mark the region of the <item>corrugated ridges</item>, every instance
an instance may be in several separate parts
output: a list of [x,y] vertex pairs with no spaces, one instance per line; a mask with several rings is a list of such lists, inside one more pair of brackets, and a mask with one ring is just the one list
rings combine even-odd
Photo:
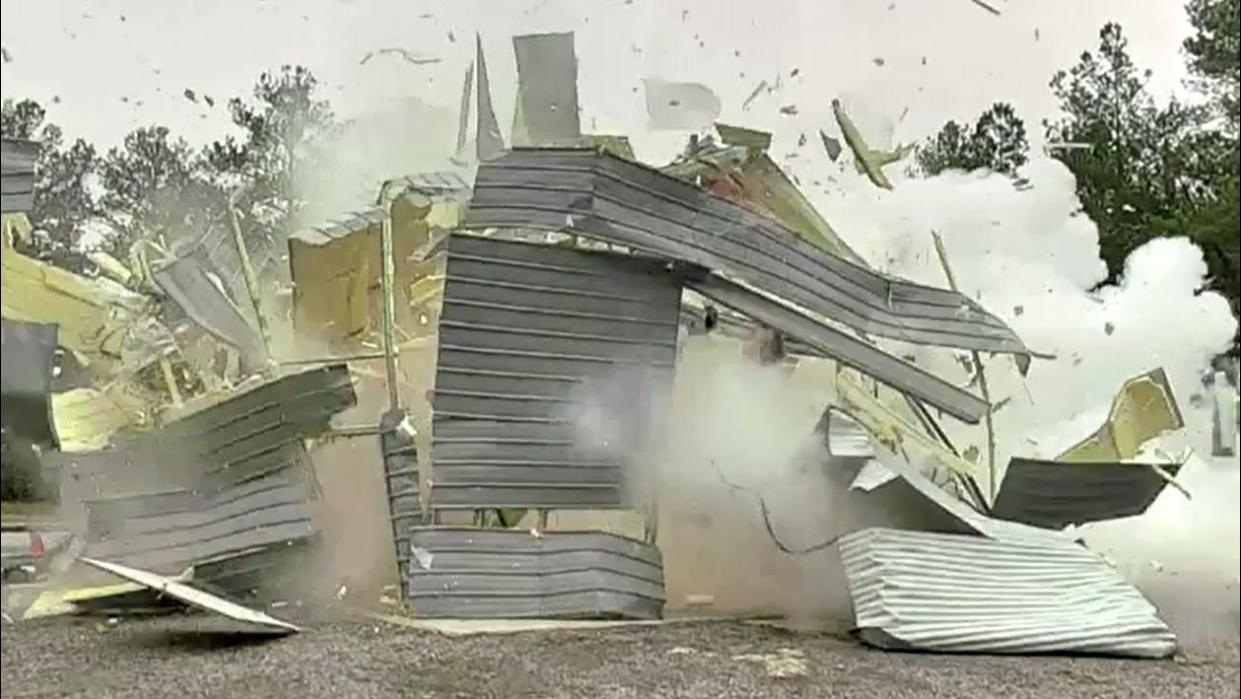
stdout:
[[597,398],[590,383],[622,381],[657,392],[669,383],[675,360],[680,298],[680,282],[658,264],[621,255],[454,235],[449,242],[443,308],[439,324],[439,351],[434,395],[432,507],[616,507],[622,504],[620,465],[602,449],[580,444],[574,425],[583,400]]
[[29,212],[33,208],[34,198],[35,163],[39,155],[40,145],[31,141],[4,139],[0,144],[0,211],[7,213]]
[[772,221],[655,170],[596,151],[564,149],[518,149],[480,166],[464,227],[526,227],[577,233],[722,271],[818,314],[841,321],[865,333],[912,342],[999,352],[1027,353],[1024,344],[1004,323],[961,294],[884,276],[827,254]]
[[92,528],[85,555],[150,570],[174,574],[195,563],[222,559],[310,538],[315,532],[307,503],[309,499],[305,484],[292,479],[289,474],[275,474],[205,495],[182,491],[87,502],[87,516]]
[[413,530],[413,554],[406,570],[406,599],[416,614],[429,617],[569,617],[584,618],[617,617],[647,619],[660,617],[664,601],[662,559],[657,548],[632,539],[602,532],[543,532],[538,535],[516,530],[434,527]]
[[797,338],[844,365],[860,370],[907,395],[924,401],[966,422],[976,423],[986,414],[988,407],[985,401],[911,364],[851,335],[819,322],[777,302],[725,279],[707,273],[687,279],[687,285],[702,295],[759,321],[765,325]]
[[[1021,458],[1014,458],[1009,462],[992,510],[993,516],[1038,526],[1057,529],[1069,525],[1133,516],[1145,512],[1168,484],[1150,465],[1123,463],[1069,463]],[[1180,469],[1180,464],[1166,464],[1159,467],[1174,477]]]
[[954,652],[1021,653],[1071,652],[1140,657],[1168,657],[1176,651],[1176,636],[1157,616],[1155,608],[1098,555],[1073,542],[998,540],[965,535],[939,534],[876,528],[863,530],[842,537],[839,545],[856,617],[856,625],[866,642],[882,647]]
[[204,247],[198,247],[154,273],[154,279],[160,287],[184,312],[189,318],[218,339],[231,345],[256,362],[261,360],[264,349],[256,332],[248,323],[239,309],[212,280],[208,273],[216,273]]

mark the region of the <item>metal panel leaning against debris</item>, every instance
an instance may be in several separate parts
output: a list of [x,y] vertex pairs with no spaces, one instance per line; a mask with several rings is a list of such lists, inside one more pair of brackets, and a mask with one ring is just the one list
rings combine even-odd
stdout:
[[419,617],[480,618],[590,618],[611,617],[653,619],[661,617],[664,599],[662,558],[657,547],[618,535],[591,531],[533,531],[439,527],[413,529],[409,566],[401,570],[408,604]]
[[1100,556],[1077,543],[1047,539],[1021,541],[876,528],[858,531],[841,537],[839,547],[861,639],[880,648],[963,653],[1073,653],[1152,658],[1170,657],[1177,649],[1175,634],[1158,618],[1156,609]]
[[1021,341],[1004,323],[961,294],[888,277],[827,254],[770,219],[645,166],[602,153],[568,149],[517,149],[480,167],[472,199],[463,224],[466,228],[523,227],[574,233],[718,270],[822,316],[840,321],[866,333],[911,342],[996,352],[1029,353]]
[[[1145,512],[1168,484],[1168,479],[1155,470],[1157,466],[1134,463],[1072,463],[1015,458],[1009,462],[992,508],[992,516],[1037,526],[1057,529],[1070,525],[1134,516]],[[1159,468],[1173,478],[1180,471],[1180,464],[1159,464]]]
[[601,432],[621,430],[607,438],[629,439],[627,419],[649,412],[610,403],[616,384],[624,384],[619,401],[655,399],[670,382],[675,359],[681,283],[658,263],[628,256],[454,234],[450,237],[433,405],[431,506],[436,509],[490,507],[619,507],[623,501],[620,463],[601,435],[584,435],[581,429],[583,413],[596,408],[603,412]]
[[1079,463],[1086,462],[1114,462],[1135,458],[1144,443],[1166,432],[1182,428],[1184,421],[1165,371],[1160,368],[1126,381],[1114,399],[1107,418],[1102,426],[1089,436],[1060,455],[1056,461]]

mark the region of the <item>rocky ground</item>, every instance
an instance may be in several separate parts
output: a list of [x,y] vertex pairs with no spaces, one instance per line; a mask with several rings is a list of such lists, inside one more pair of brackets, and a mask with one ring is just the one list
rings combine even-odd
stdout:
[[1203,699],[1240,696],[1238,640],[1197,641],[1173,661],[1139,661],[1095,658],[954,656],[892,653],[869,649],[842,638],[732,622],[686,622],[661,625],[456,636],[369,620],[315,624],[305,632],[285,638],[263,640],[229,633],[224,621],[198,615],[139,619],[49,619],[3,626],[0,693],[5,697],[250,697],[312,699],[319,697],[483,698],[488,697],[588,697],[592,699],[676,697],[940,697],[1005,698],[1146,697]]

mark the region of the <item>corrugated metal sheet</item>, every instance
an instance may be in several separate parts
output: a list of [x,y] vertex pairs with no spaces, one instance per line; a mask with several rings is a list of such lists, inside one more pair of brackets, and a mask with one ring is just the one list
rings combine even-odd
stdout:
[[885,276],[827,254],[768,218],[644,166],[600,152],[567,149],[517,149],[480,167],[464,227],[524,227],[580,234],[724,272],[811,311],[845,323],[869,334],[917,343],[999,352],[1027,353],[1023,343],[1004,323],[964,295]]
[[568,32],[513,37],[518,77],[518,97],[525,134],[529,145],[563,144],[581,136],[577,81],[577,61],[574,48],[574,33]]
[[[1019,458],[1014,458],[1009,463],[992,508],[992,514],[996,517],[1043,527],[1059,529],[1069,525],[1133,516],[1145,512],[1168,484],[1150,465],[1122,463],[1068,463]],[[1180,464],[1164,464],[1159,467],[1173,477],[1180,469]]]
[[[679,280],[655,263],[622,255],[453,235],[448,243],[448,257],[434,395],[432,507],[618,507],[623,502],[620,466],[604,444],[588,444],[573,426],[587,403],[610,400],[606,388],[625,382],[629,399],[655,395],[669,384],[675,360],[680,291]],[[621,411],[621,415],[639,415],[639,410]]]
[[408,416],[402,411],[388,412],[381,418],[379,441],[385,472],[385,482],[398,566],[404,566],[408,556],[412,529],[427,523],[420,500],[420,472],[414,432]]
[[235,347],[244,355],[259,362],[265,353],[261,340],[239,309],[211,277],[217,277],[221,286],[225,280],[213,267],[204,248],[199,247],[153,273],[155,282],[185,313],[189,318],[215,337]]
[[[220,274],[232,299],[250,299],[240,258],[232,231],[226,226],[212,226],[201,239],[200,243],[215,270]],[[284,265],[279,258],[276,242],[269,237],[255,233],[245,236],[248,255],[257,277],[261,280],[277,279],[282,281],[287,275]],[[253,312],[248,303],[240,304],[243,315],[253,323]]]
[[1176,650],[1176,636],[1158,617],[1155,608],[1098,555],[1072,542],[995,540],[982,537],[875,528],[842,536],[839,547],[861,637],[868,643],[884,648],[966,653],[1082,653],[1149,658],[1170,657]]
[[27,213],[33,208],[34,196],[35,163],[39,155],[40,144],[29,141],[4,139],[0,144],[0,210],[4,213]]
[[459,618],[512,618],[527,617],[592,618],[611,617],[652,619],[660,617],[664,601],[662,557],[656,547],[618,535],[585,531],[549,531],[535,535],[523,530],[434,527],[414,529],[410,559],[403,571],[407,602],[417,616]]
[[56,447],[59,443],[52,419],[51,386],[54,355],[57,345],[58,326],[54,324],[20,322],[5,318],[0,320],[0,347],[2,351],[2,370],[0,374],[0,416],[6,431],[44,447]]
[[86,502],[88,540],[84,554],[168,574],[176,574],[193,564],[246,554],[254,550],[285,546],[308,539],[315,533],[308,504],[310,498],[307,486],[290,473],[277,473],[209,493],[182,490]]
[[687,285],[704,296],[743,313],[770,327],[800,339],[826,355],[847,366],[860,370],[905,394],[921,400],[969,423],[976,423],[986,414],[988,407],[985,401],[935,376],[864,341],[811,318],[730,281],[708,274],[687,278]]

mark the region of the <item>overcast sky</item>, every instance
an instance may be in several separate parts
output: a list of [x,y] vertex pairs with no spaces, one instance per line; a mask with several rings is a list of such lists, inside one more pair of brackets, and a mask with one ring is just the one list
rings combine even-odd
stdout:
[[[782,131],[807,128],[827,118],[830,97],[849,94],[894,122],[898,139],[920,138],[950,117],[970,118],[995,100],[1012,100],[1024,116],[1035,121],[1055,112],[1047,83],[1055,69],[1071,66],[1080,52],[1096,45],[1098,29],[1108,20],[1120,21],[1128,33],[1136,61],[1155,71],[1154,86],[1164,96],[1179,87],[1184,75],[1179,46],[1188,29],[1181,0],[986,0],[1003,12],[996,17],[968,0],[443,0],[2,0],[1,40],[12,60],[3,64],[3,96],[38,98],[68,133],[111,146],[133,127],[162,122],[196,143],[220,136],[228,127],[221,99],[246,92],[260,72],[289,62],[307,65],[324,80],[325,92],[340,113],[356,114],[414,96],[455,112],[462,75],[472,55],[474,31],[481,31],[496,87],[501,124],[508,123],[512,102],[512,34],[576,30],[584,126],[597,132],[639,131],[646,118],[639,86],[643,76],[702,81],[717,91],[724,103],[724,119]],[[416,66],[388,56],[358,64],[368,49],[402,47],[443,59],[439,64]],[[760,80],[774,81],[781,74],[782,89],[741,112],[741,104]],[[185,99],[186,88],[218,100],[214,110]],[[781,116],[780,106],[798,104],[798,117]]]

